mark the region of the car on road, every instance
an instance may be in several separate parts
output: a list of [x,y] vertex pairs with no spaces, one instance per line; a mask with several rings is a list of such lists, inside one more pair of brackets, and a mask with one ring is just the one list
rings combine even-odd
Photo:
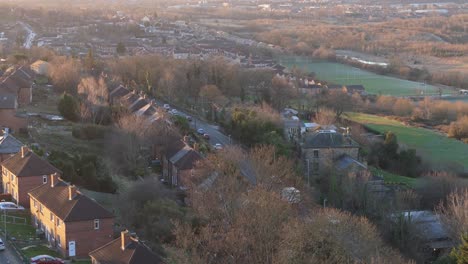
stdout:
[[1,238],[0,241],[0,250],[5,250],[5,245],[3,241],[2,240]]
[[201,135],[204,135],[205,133],[204,129],[201,128],[197,130],[197,133]]
[[66,263],[62,259],[54,257],[47,255],[39,255],[32,258],[31,257],[30,263],[33,264],[62,264]]
[[169,104],[164,104],[163,107],[166,111],[169,111],[171,108]]
[[208,140],[210,139],[210,135],[206,133],[205,134],[204,132],[203,137]]
[[25,208],[16,204],[12,202],[0,202],[0,210],[12,210],[10,211],[17,210],[24,210]]
[[173,109],[168,112],[172,115],[178,115],[179,114],[177,110],[175,109]]
[[222,150],[223,148],[222,144],[218,143],[213,146],[215,150]]

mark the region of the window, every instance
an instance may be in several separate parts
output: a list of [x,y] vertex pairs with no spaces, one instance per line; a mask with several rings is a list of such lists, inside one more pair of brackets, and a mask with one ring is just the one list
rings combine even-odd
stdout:
[[41,203],[39,206],[40,213],[43,214],[43,208]]
[[313,171],[317,172],[319,169],[319,163],[318,162],[314,162],[313,165]]
[[99,229],[99,223],[100,225],[99,220],[100,219],[95,219],[94,222],[94,229],[97,229],[95,230]]
[[60,225],[60,219],[58,217],[56,221],[57,223],[57,227],[61,226]]
[[46,184],[47,182],[47,177],[45,174],[43,177],[43,184]]
[[36,209],[37,208],[37,204],[36,200],[33,200],[33,205]]
[[59,247],[61,247],[61,244],[60,235],[57,235],[57,236],[56,240]]
[[319,156],[319,150],[313,150],[313,156],[314,158],[318,158]]
[[10,180],[13,181],[14,181],[14,174],[10,173]]
[[50,221],[53,222],[54,222],[54,214],[53,216],[52,212],[50,212]]

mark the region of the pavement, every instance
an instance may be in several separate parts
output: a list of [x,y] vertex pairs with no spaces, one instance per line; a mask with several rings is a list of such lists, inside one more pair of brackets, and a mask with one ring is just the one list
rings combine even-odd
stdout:
[[0,251],[0,263],[3,264],[21,264],[23,263],[18,256],[12,247],[9,246],[9,242],[6,241],[2,235],[2,241],[4,241],[6,246],[6,249],[2,251]]

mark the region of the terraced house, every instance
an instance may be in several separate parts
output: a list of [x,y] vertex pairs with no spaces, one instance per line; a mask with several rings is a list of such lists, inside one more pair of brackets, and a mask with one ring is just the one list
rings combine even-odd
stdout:
[[1,163],[2,171],[2,184],[4,193],[10,193],[14,201],[25,207],[29,207],[29,201],[28,192],[37,187],[47,183],[51,174],[61,175],[61,171],[53,166],[26,147],[22,146],[20,151],[11,157]]
[[43,231],[47,240],[51,246],[55,248],[65,257],[70,257],[87,258],[89,252],[108,243],[113,240],[114,217],[111,213],[93,200],[84,195],[76,189],[76,187],[65,182],[55,175],[51,175],[49,182],[34,189],[29,192],[31,207],[32,222],[35,227]]

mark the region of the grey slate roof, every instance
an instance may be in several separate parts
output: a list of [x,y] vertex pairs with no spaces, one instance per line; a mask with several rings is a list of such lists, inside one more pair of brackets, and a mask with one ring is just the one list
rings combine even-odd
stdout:
[[355,147],[359,145],[350,138],[345,137],[341,134],[334,131],[325,131],[321,130],[310,134],[305,135],[303,147],[306,148],[338,148]]
[[367,169],[367,166],[366,166],[362,163],[354,159],[348,155],[341,155],[335,162],[335,167],[340,170],[344,170],[348,168],[352,165],[354,164],[362,168],[363,169]]
[[16,109],[17,107],[17,96],[13,94],[6,93],[4,94],[0,94],[0,109]]
[[21,142],[11,135],[9,134],[7,134],[0,137],[0,154],[11,154],[18,153],[23,145]]

